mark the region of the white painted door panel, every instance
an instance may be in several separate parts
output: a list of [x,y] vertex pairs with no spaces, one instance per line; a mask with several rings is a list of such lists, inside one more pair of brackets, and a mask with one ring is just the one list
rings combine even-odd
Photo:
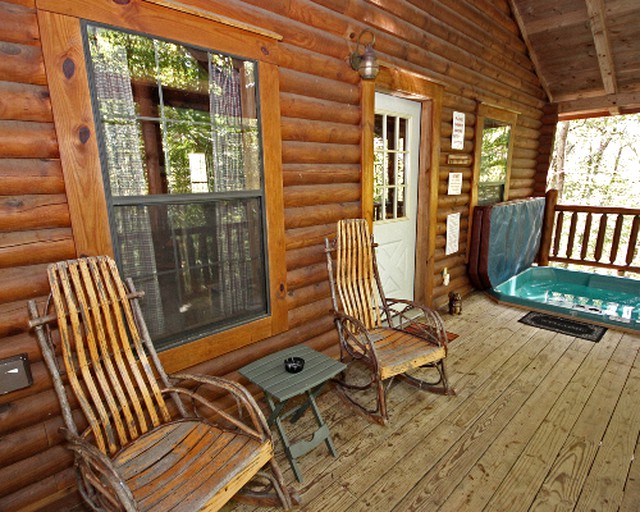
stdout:
[[374,170],[374,221],[373,228],[374,236],[379,246],[377,252],[378,261],[385,294],[391,297],[413,299],[414,293],[417,205],[420,134],[420,121],[421,107],[420,103],[387,95],[376,93],[375,101]]

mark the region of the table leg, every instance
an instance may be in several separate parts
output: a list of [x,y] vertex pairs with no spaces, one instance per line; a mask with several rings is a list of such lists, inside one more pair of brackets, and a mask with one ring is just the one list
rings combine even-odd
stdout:
[[279,417],[287,402],[279,402],[276,406],[270,396],[266,395],[267,401],[270,408],[271,412],[267,420],[267,424],[270,426],[274,424],[276,419]]
[[309,397],[308,401],[311,406],[320,429],[326,429],[326,433],[325,442],[331,454],[335,457],[337,457],[337,453],[332,441],[332,439],[328,427],[326,426],[315,401],[315,396],[319,390],[318,387],[315,392],[309,391],[307,393]]
[[268,424],[275,424],[286,454],[296,478],[299,482],[303,482],[302,474],[296,460],[295,445],[291,445],[291,444],[283,426],[280,414],[284,408],[286,401],[280,402],[276,405],[271,397],[268,393],[264,393],[271,411],[271,414],[268,421]]
[[[306,411],[311,405],[311,401],[312,400],[308,399],[296,410],[291,419],[291,423],[295,423],[303,416]],[[324,387],[324,383],[312,390],[307,391],[308,396],[314,398],[319,395],[320,390]]]
[[[282,415],[286,401],[276,404],[270,395],[265,393],[268,405],[271,411],[268,421],[269,426],[275,424],[286,454],[296,478],[300,482],[304,481],[296,459],[308,453],[319,445],[324,441],[331,454],[337,458],[337,452],[333,443],[328,426],[326,425],[317,405],[315,399],[322,385],[313,390],[309,390],[305,393],[308,399],[299,408]],[[293,414],[292,422],[297,421],[310,406],[319,427],[314,431],[311,440],[302,440],[292,443],[290,441],[283,426],[283,417]]]

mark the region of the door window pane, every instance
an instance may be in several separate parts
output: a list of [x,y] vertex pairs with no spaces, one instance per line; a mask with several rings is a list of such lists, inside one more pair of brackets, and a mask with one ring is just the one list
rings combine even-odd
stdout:
[[409,156],[408,147],[408,118],[384,114],[376,114],[374,126],[374,220],[378,221],[401,218],[406,216],[406,186],[407,160]]

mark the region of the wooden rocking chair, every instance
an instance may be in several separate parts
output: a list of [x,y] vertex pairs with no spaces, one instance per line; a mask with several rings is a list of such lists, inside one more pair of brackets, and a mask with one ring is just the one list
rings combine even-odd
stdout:
[[[62,409],[67,447],[74,452],[80,493],[93,510],[174,511],[217,510],[243,488],[236,498],[253,503],[291,507],[291,495],[284,485],[281,473],[274,459],[272,439],[264,417],[251,395],[238,383],[217,377],[182,374],[169,376],[165,373],[149,337],[137,300],[142,294],[135,291],[130,279],[127,286],[121,281],[115,263],[108,257],[92,257],[52,264],[48,270],[51,293],[44,312],[40,313],[34,300],[29,302],[30,324],[34,327]],[[59,341],[64,369],[60,368],[54,346]],[[232,398],[229,409],[221,397],[224,393]],[[80,406],[84,416],[72,412],[71,405]]]
[[[346,372],[338,382],[338,391],[360,410],[379,423],[385,423],[388,419],[386,392],[383,381],[390,379],[387,390],[395,376],[399,376],[419,388],[445,394],[455,394],[448,384],[444,362],[447,352],[447,337],[441,317],[437,312],[408,300],[391,299],[384,296],[375,257],[375,244],[364,219],[349,219],[338,222],[335,241],[325,240],[325,246],[336,326],[339,334],[342,362],[362,363],[367,370],[365,384],[348,383]],[[361,400],[355,400],[355,392],[371,389],[378,391],[375,408],[364,406]],[[432,382],[408,373],[421,368],[433,368],[438,377]],[[336,257],[336,268],[334,274],[333,257],[334,252]]]

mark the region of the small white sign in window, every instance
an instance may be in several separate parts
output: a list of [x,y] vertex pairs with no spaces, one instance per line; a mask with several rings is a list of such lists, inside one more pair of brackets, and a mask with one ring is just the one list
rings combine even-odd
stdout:
[[190,176],[192,188],[192,193],[205,192],[209,192],[206,167],[206,159],[204,153],[188,153],[189,162]]

